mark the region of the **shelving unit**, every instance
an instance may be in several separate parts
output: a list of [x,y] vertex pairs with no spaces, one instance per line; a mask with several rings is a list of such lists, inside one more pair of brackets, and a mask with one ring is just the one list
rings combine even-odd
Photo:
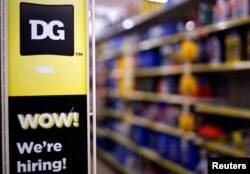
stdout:
[[[214,154],[231,157],[250,158],[248,146],[242,139],[242,146],[238,146],[237,141],[233,138],[235,131],[243,140],[246,135],[250,138],[249,130],[238,130],[248,127],[242,124],[250,120],[250,110],[242,108],[250,107],[246,100],[238,101],[241,98],[235,94],[235,92],[243,94],[250,85],[245,78],[241,78],[241,75],[246,74],[249,76],[250,70],[250,53],[249,48],[245,48],[246,44],[250,40],[245,38],[250,36],[248,25],[250,26],[250,16],[248,17],[221,22],[196,28],[192,31],[184,31],[161,37],[144,40],[145,36],[141,34],[135,41],[128,42],[124,41],[128,47],[127,50],[123,47],[106,50],[100,55],[99,59],[105,65],[109,67],[116,63],[115,68],[109,68],[107,75],[110,85],[100,87],[106,91],[106,105],[98,115],[104,120],[103,125],[114,125],[118,127],[124,123],[129,126],[130,131],[140,134],[140,131],[149,131],[151,136],[151,132],[156,133],[157,138],[166,136],[167,141],[174,141],[170,138],[186,141],[195,146],[197,152],[206,149],[209,155]],[[168,9],[164,9],[145,18],[136,18],[132,19],[135,25],[131,28],[127,30],[123,29],[119,25],[114,28],[104,37],[99,39],[98,43],[107,41],[118,36],[132,36],[137,33],[145,33],[149,27],[164,21],[170,21],[179,17],[176,21],[181,20],[187,22],[189,18],[180,18],[175,12],[188,11],[185,9],[193,9],[198,7],[198,2],[193,0],[185,0],[178,4]],[[195,173],[171,161],[164,159],[158,154],[147,148],[138,146],[136,143],[129,140],[130,136],[122,135],[118,134],[116,128],[105,129],[100,128],[97,135],[105,137],[125,147],[131,151],[156,164],[175,173]],[[174,61],[175,55],[180,49],[180,43],[188,38],[192,40],[205,50],[205,45],[212,38],[217,38],[217,43],[221,46],[219,63],[209,63],[211,55],[206,52],[205,58],[200,57],[197,63]],[[183,125],[173,126],[150,120],[149,118],[137,115],[144,115],[155,109],[159,109],[159,113],[154,113],[155,118],[168,116],[164,115],[171,109],[180,111],[179,118],[184,116],[184,111],[194,117],[195,121],[200,121],[195,132],[187,132],[180,128]],[[230,31],[234,31],[239,34],[238,38],[242,43],[241,53],[242,59],[233,63],[226,58],[226,51],[227,41]],[[173,86],[181,85],[181,77],[192,74],[197,81],[197,86],[200,85],[198,92],[193,95],[198,97],[189,97],[181,95],[178,89],[172,90]],[[202,138],[200,130],[205,127],[220,131],[224,135],[225,139],[215,138]],[[139,62],[136,67],[130,69],[121,66],[122,62],[127,57],[134,57],[135,61]],[[143,64],[144,53],[148,56],[157,56],[157,62],[147,63]],[[133,86],[126,91],[126,87],[120,87],[126,83],[125,74],[130,77],[129,82]],[[159,53],[164,57],[163,63],[159,66],[160,59]],[[164,46],[168,46],[165,55],[161,52]],[[146,85],[150,83],[155,83],[155,85],[144,87],[144,81]],[[239,123],[240,126],[233,127],[234,121]],[[229,103],[233,105],[227,106],[221,105],[221,103]],[[164,59],[168,56],[172,57],[169,62]],[[158,91],[173,91],[168,93]],[[224,120],[229,123],[224,125]],[[246,82],[247,87],[242,84]],[[149,68],[139,68],[137,67],[148,67]],[[149,57],[148,61],[155,61],[150,59]],[[139,40],[143,37],[143,41]],[[250,96],[250,93],[245,96]]]
[[235,20],[231,20],[217,23],[218,24],[207,25],[209,26],[200,27],[191,32],[183,32],[179,33],[169,36],[158,38],[151,40],[144,41],[140,42],[138,47],[138,51],[143,51],[151,49],[165,45],[173,43],[178,42],[186,38],[187,36],[195,38],[207,36],[207,35],[225,30],[233,28],[250,23],[250,17],[248,17],[244,18]]
[[217,115],[226,117],[230,117],[246,119],[250,119],[250,110],[237,108],[226,106],[221,106],[213,104],[196,104],[195,107],[195,111],[200,113],[204,113],[213,115]]
[[[246,17],[246,18],[239,19],[226,21],[215,24],[197,28],[197,29],[191,32],[182,32],[172,35],[158,38],[144,41],[141,41],[138,45],[138,47],[136,51],[144,51],[159,47],[163,45],[167,45],[173,43],[179,42],[185,39],[187,36],[195,38],[203,37],[213,33],[219,32],[225,30],[231,29],[239,26],[249,24],[250,22],[250,17]],[[114,49],[104,53],[105,56],[102,56],[98,59],[103,59],[107,60],[113,58],[122,53],[122,50],[118,50]],[[163,11],[166,12],[166,10]],[[125,31],[126,30],[122,31],[125,32]]]
[[173,127],[159,123],[151,121],[147,119],[136,116],[135,115],[118,112],[111,109],[106,109],[106,113],[102,113],[102,115],[106,117],[116,119],[125,122],[129,124],[140,126],[158,132],[178,137],[179,138],[191,141],[195,143],[195,144],[208,149],[209,150],[217,152],[228,156],[237,157],[250,157],[240,150],[238,150],[218,142],[211,140],[205,140],[197,136],[195,133],[191,132],[186,132],[178,128]]
[[169,94],[159,94],[151,92],[133,91],[125,95],[122,95],[120,94],[116,91],[109,91],[108,94],[109,97],[120,98],[129,100],[142,101],[156,102],[160,102],[172,104],[182,104],[187,101],[191,104],[195,103],[196,100],[198,100],[194,98],[177,95]]
[[[191,65],[191,72],[194,73],[204,73],[223,72],[228,72],[239,71],[250,70],[250,62],[248,61],[240,61],[242,62],[238,62],[231,64],[226,63],[220,64],[214,64],[216,65],[210,64],[197,64]],[[147,77],[164,76],[175,75],[179,75],[183,73],[183,66],[181,65],[168,65],[170,66],[165,66],[154,68],[137,69],[135,76],[138,77]]]
[[212,151],[215,151],[228,156],[240,158],[249,158],[250,156],[246,155],[243,151],[235,149],[226,145],[219,143],[215,141],[204,141],[202,144],[202,146],[207,148],[208,149]]
[[164,159],[154,152],[153,151],[143,147],[141,147],[137,145],[131,141],[120,135],[111,131],[104,129],[98,128],[97,133],[100,136],[105,137],[112,140],[117,143],[122,145],[134,152],[151,161],[168,170],[170,170],[176,173],[181,174],[185,173],[186,174],[193,174],[193,172],[186,169],[180,166],[179,165],[165,159]]
[[169,126],[155,122],[149,120],[141,117],[130,114],[118,112],[114,110],[110,109],[107,108],[105,113],[103,113],[103,116],[123,121],[129,124],[135,125],[143,127],[159,132],[175,136],[185,139],[194,140],[192,141],[197,142],[198,145],[200,141],[200,139],[197,139],[193,133],[188,133],[180,129]]
[[128,100],[142,101],[155,102],[160,102],[170,104],[175,104],[180,105],[188,101],[189,103],[195,107],[195,111],[199,113],[201,113],[212,114],[221,116],[238,118],[245,119],[250,119],[250,110],[238,108],[227,106],[222,106],[218,104],[216,105],[203,103],[201,102],[202,100],[200,99],[182,96],[177,95],[165,94],[159,94],[150,92],[146,92],[136,91],[132,92],[128,95],[122,96],[124,95],[119,95],[117,91],[109,91],[108,95],[109,97],[120,98]]

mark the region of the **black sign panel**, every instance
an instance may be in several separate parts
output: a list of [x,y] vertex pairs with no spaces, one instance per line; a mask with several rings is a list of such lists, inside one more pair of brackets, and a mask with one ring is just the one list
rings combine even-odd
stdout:
[[21,3],[20,6],[20,50],[20,54],[24,56],[27,55],[35,55],[48,54],[57,55],[74,56],[74,7],[71,5],[42,5],[25,3]]
[[9,122],[10,144],[10,168],[11,174],[25,173],[48,174],[56,173],[65,174],[86,174],[88,161],[87,156],[87,111],[85,106],[87,105],[87,97],[80,95],[78,96],[50,96],[28,97],[9,97]]
[[249,174],[250,172],[250,158],[209,158],[208,163],[208,174],[219,174],[217,173],[224,174]]

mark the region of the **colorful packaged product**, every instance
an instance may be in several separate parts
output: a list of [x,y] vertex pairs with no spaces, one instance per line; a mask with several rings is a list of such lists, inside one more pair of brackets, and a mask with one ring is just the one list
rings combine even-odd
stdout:
[[199,149],[199,148],[190,141],[185,140],[181,140],[181,146],[180,151],[181,149],[180,155],[181,165],[186,168],[192,171],[194,171],[196,166],[197,166],[199,158],[199,153],[198,155]]
[[230,33],[225,37],[225,48],[226,62],[229,63],[234,63],[238,61],[242,60],[241,50],[242,46],[242,41],[240,35],[235,31],[234,31]]

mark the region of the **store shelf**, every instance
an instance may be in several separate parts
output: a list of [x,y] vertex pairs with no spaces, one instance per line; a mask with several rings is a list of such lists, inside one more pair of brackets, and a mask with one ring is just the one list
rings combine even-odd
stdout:
[[228,117],[240,118],[245,119],[250,119],[250,110],[237,108],[224,106],[221,106],[213,104],[206,104],[198,103],[196,104],[195,105],[195,111],[197,112],[204,113],[208,114],[217,115]]
[[196,38],[206,36],[209,34],[233,28],[250,23],[250,17],[248,17],[244,18],[235,20],[231,20],[217,23],[218,24],[207,25],[209,26],[200,27],[191,32],[182,32],[168,36],[154,39],[149,40],[140,42],[138,47],[138,51],[143,51],[151,49],[165,45],[178,42],[184,39],[188,36],[189,38],[191,37]]
[[99,148],[97,148],[97,155],[98,157],[109,165],[113,168],[116,169],[114,170],[120,173],[118,174],[132,174],[131,171],[128,170],[114,160],[112,156],[103,150]]
[[181,33],[174,34],[169,36],[157,38],[156,39],[152,39],[144,41],[141,41],[138,46],[138,50],[136,51],[144,51],[158,47],[165,45],[168,45],[169,44],[178,42],[182,40],[186,37],[186,32],[179,32]]
[[201,139],[198,138],[194,133],[190,132],[186,132],[178,128],[177,128],[163,124],[151,121],[152,120],[147,119],[137,116],[131,114],[118,112],[112,109],[108,109],[107,107],[104,114],[108,117],[115,119],[120,120],[129,124],[130,124],[147,128],[154,131],[159,132],[170,135],[178,137],[183,139],[190,140],[196,143],[197,144],[201,143]]
[[[137,51],[143,51],[151,49],[165,45],[178,42],[184,39],[188,36],[189,37],[198,38],[210,34],[221,31],[234,28],[243,25],[250,24],[250,17],[245,17],[247,18],[243,18],[235,20],[231,20],[217,23],[218,24],[207,25],[209,26],[200,27],[195,30],[191,32],[182,32],[174,34],[169,36],[152,39],[145,41],[140,42],[138,46]],[[105,59],[105,60],[114,58],[121,54],[122,52],[123,51],[114,49],[113,50],[107,51],[105,52],[105,56],[101,56],[101,59]],[[197,71],[202,71],[203,68],[206,72],[206,65],[204,66],[200,66],[202,67],[197,66]],[[231,67],[229,66],[231,65],[226,65],[222,67],[227,69],[224,70],[224,71]]]
[[196,7],[197,5],[196,1],[190,0],[182,0],[180,3],[176,4],[171,7],[167,8],[163,8],[162,10],[159,10],[156,12],[147,16],[147,17],[142,16],[138,16],[131,19],[133,21],[134,25],[132,28],[128,29],[124,29],[122,26],[122,24],[118,24],[114,25],[114,27],[109,28],[103,37],[97,38],[97,43],[107,40],[119,35],[123,34],[127,33],[126,34],[136,30],[137,31],[144,30],[150,26],[153,26],[163,21],[168,20],[175,18],[177,17],[179,11],[186,11],[186,9],[191,9]]
[[204,141],[201,146],[202,146],[212,151],[215,151],[228,156],[240,158],[250,158],[250,156],[247,156],[243,151],[235,149],[227,145],[220,143],[219,143],[215,141]]
[[[220,72],[233,71],[237,71],[250,70],[250,61],[242,61],[238,62],[231,64],[226,63],[214,65],[210,64],[195,64],[191,66],[191,72],[194,73],[207,73]],[[138,69],[136,72],[135,76],[138,77],[153,77],[158,76],[177,75],[182,74],[184,70],[184,65],[172,65],[168,66],[164,66],[155,68],[150,68]]]
[[178,128],[151,121],[147,119],[143,118],[130,114],[123,113],[110,109],[107,108],[103,115],[107,117],[123,121],[133,125],[144,127],[157,132],[163,133],[174,136],[191,141],[197,145],[201,146],[209,150],[217,152],[228,156],[237,157],[248,157],[243,151],[235,149],[229,146],[219,142],[209,140],[205,140],[199,137],[194,133],[190,132],[189,133],[182,130]]
[[122,145],[134,152],[151,161],[159,165],[160,166],[172,171],[176,173],[183,174],[183,173],[188,174],[193,174],[193,172],[186,169],[168,160],[164,159],[154,152],[146,148],[142,147],[139,146],[134,143],[126,138],[120,135],[109,130],[105,129],[98,128],[97,133],[98,134],[101,136],[105,136],[105,137],[110,139],[117,143]]
[[203,36],[207,36],[209,34],[230,29],[244,25],[249,24],[250,22],[250,17],[244,17],[246,18],[234,19],[236,20],[231,20],[220,22],[215,24],[202,27],[198,28],[190,33],[193,33],[190,35]]
[[187,97],[183,96],[168,94],[162,94],[150,92],[146,92],[136,91],[129,93],[126,95],[121,95],[116,91],[109,91],[108,94],[109,97],[120,98],[129,100],[142,101],[155,102],[160,103],[158,102],[164,103],[182,105],[186,103],[188,103],[195,106],[195,111],[197,112],[210,114],[228,117],[231,117],[245,119],[250,119],[250,110],[232,107],[222,106],[213,104],[209,104],[201,103],[201,101],[196,98]]
[[118,58],[118,55],[119,57],[122,53],[122,50],[118,49],[111,49],[107,51],[105,51],[105,54],[100,55],[97,60],[102,60],[106,61],[111,59]]
[[188,103],[193,104],[195,103],[197,99],[194,98],[177,95],[169,94],[164,94],[149,92],[144,92],[138,91],[128,92],[127,94],[123,95],[120,94],[116,91],[109,91],[108,94],[109,97],[121,98],[131,100],[140,101],[159,102],[171,104],[176,104],[181,105],[188,102]]

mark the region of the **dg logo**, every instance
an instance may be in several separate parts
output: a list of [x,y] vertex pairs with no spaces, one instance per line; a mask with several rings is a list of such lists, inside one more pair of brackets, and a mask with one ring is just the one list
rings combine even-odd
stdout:
[[74,56],[74,7],[71,5],[48,5],[25,3],[21,3],[20,6],[20,53],[22,56],[37,55],[53,55]]
[[[42,40],[48,37],[53,40],[65,40],[65,35],[64,24],[60,21],[56,20],[49,22],[51,23],[46,23],[45,21],[39,20],[29,20],[29,22],[31,26],[31,39],[34,40]],[[39,36],[38,32],[38,28],[40,25],[43,29],[43,31]],[[57,32],[54,32],[54,28],[59,28],[55,31]]]

